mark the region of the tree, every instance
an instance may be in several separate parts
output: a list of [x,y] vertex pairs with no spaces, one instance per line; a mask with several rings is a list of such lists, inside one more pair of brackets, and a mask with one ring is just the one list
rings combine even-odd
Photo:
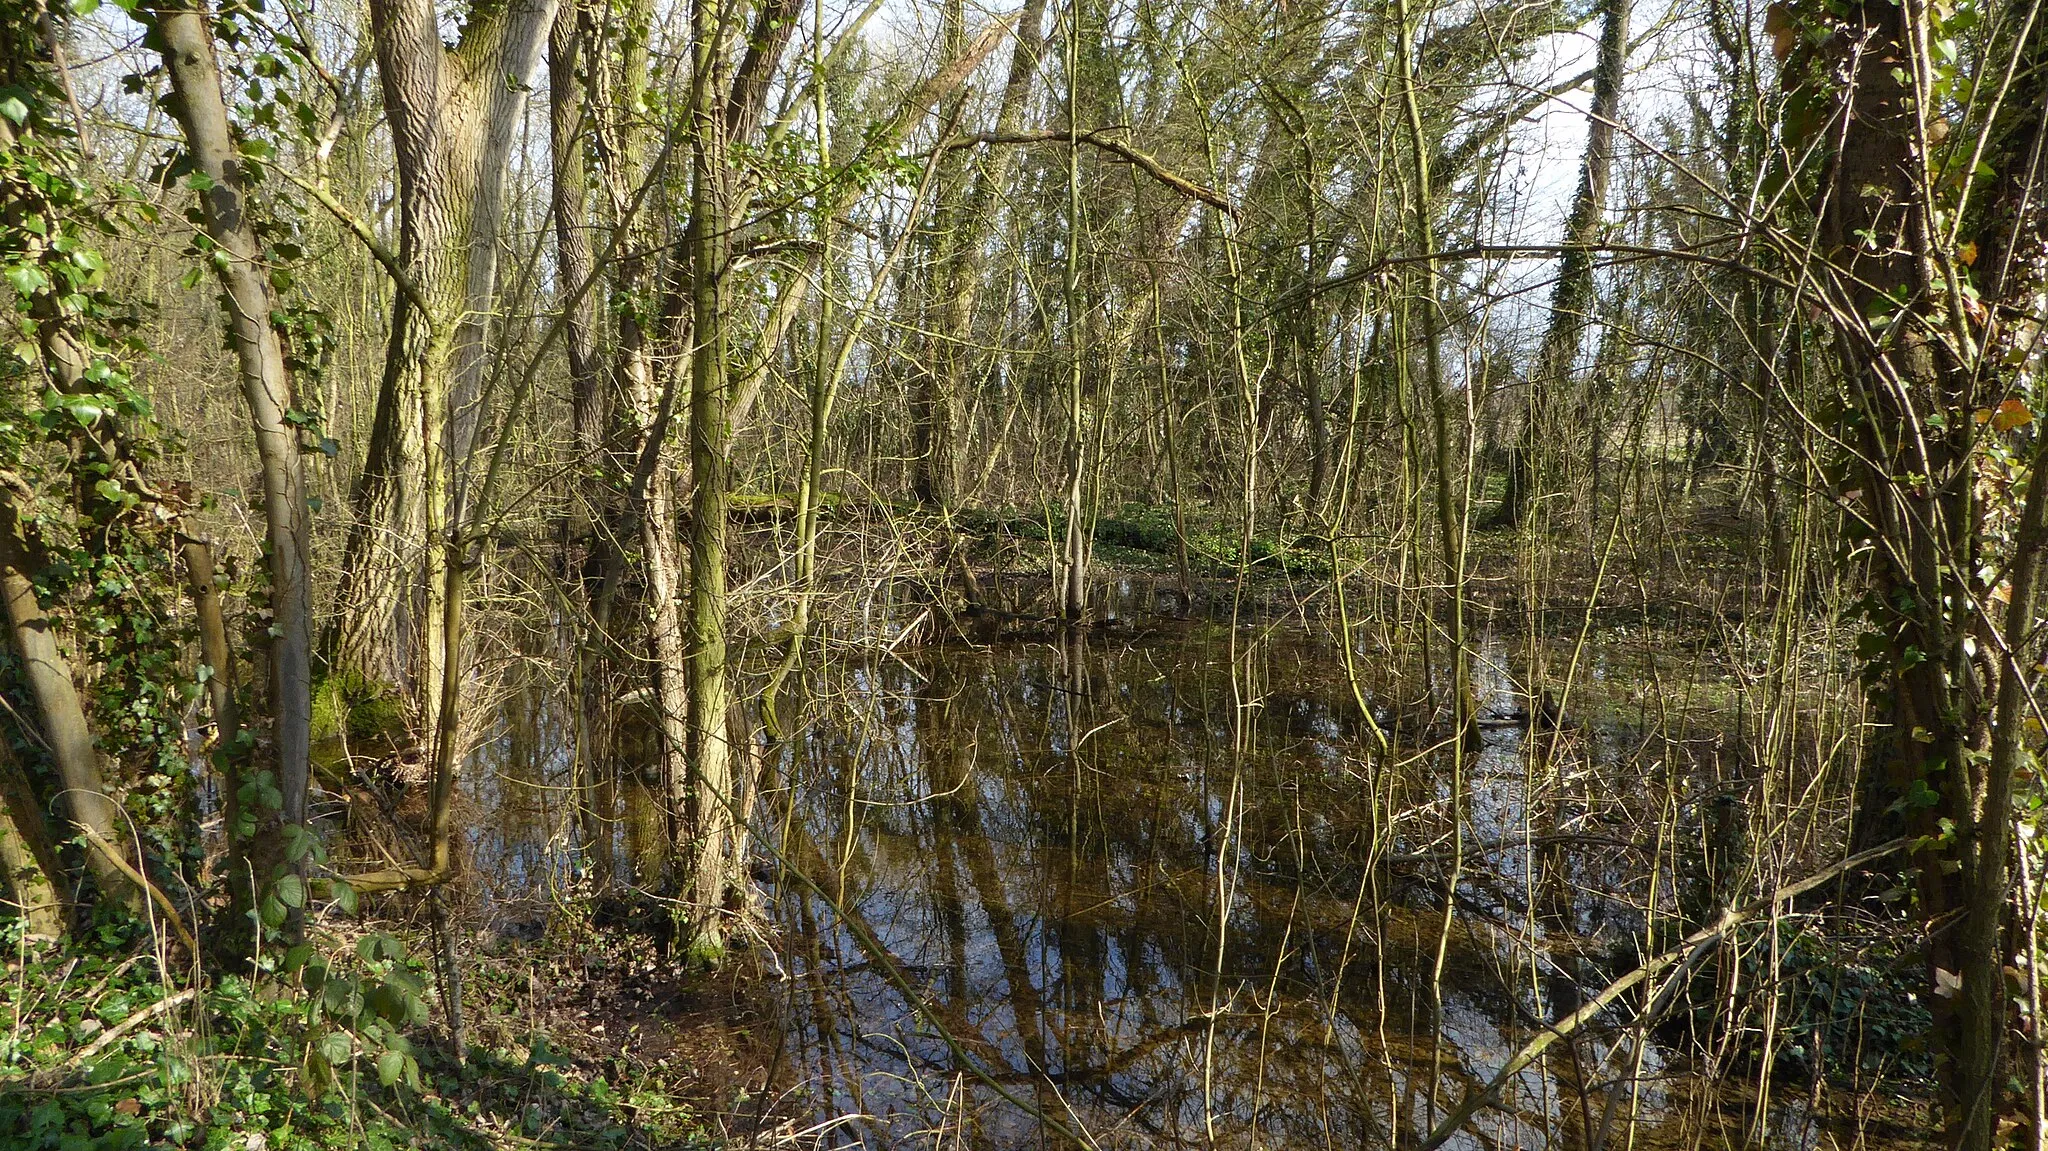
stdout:
[[1542,490],[1544,465],[1560,463],[1565,457],[1545,449],[1562,434],[1559,405],[1575,376],[1595,304],[1595,246],[1601,238],[1614,159],[1614,137],[1621,110],[1621,95],[1626,73],[1630,0],[1601,0],[1601,26],[1585,146],[1579,178],[1564,227],[1562,255],[1549,308],[1549,320],[1528,379],[1521,431],[1509,454],[1505,489],[1492,520],[1499,525],[1519,525]]
[[[2038,253],[2048,70],[2035,6],[2017,4],[1977,46],[1974,78],[1926,50],[1963,30],[1956,16],[1873,0],[1838,13],[1779,5],[1770,15],[1787,98],[1787,139],[1817,141],[1810,201],[1819,247],[1813,303],[1828,319],[1848,396],[1843,498],[1854,529],[1872,548],[1863,642],[1874,699],[1887,728],[1881,762],[1866,766],[1858,813],[1865,842],[1901,832],[1917,838],[1917,911],[1928,923],[1957,922],[1928,934],[1925,955],[1947,1141],[1965,1151],[1992,1147],[2001,1103],[2007,1008],[2004,971],[2015,777],[2030,757],[2020,728],[2038,672],[2037,598],[2042,548],[2048,545],[2048,437],[2020,431],[2034,423],[2023,384],[2040,367],[2040,313],[2028,303],[2041,288]],[[1942,138],[1949,113],[1978,129]],[[1994,84],[2004,99],[1981,99]]]
[[275,635],[269,660],[278,801],[276,813],[250,813],[257,821],[247,863],[249,887],[261,891],[300,861],[286,859],[287,828],[304,835],[310,763],[312,609],[309,568],[310,529],[299,435],[289,418],[296,406],[282,338],[272,320],[280,310],[250,207],[249,167],[230,126],[206,8],[197,3],[160,5],[149,12],[171,85],[173,111],[183,131],[212,264],[224,297],[223,320],[240,367],[241,386],[261,461]]
[[433,746],[442,679],[459,655],[448,651],[442,628],[446,580],[445,536],[464,493],[462,479],[478,424],[490,319],[495,310],[498,250],[507,164],[531,76],[553,20],[554,0],[515,0],[471,6],[454,47],[444,45],[433,0],[379,0],[368,6],[395,160],[399,217],[399,285],[371,440],[354,495],[354,518],[342,567],[341,604],[329,650],[330,667],[371,691],[405,689],[421,742]]

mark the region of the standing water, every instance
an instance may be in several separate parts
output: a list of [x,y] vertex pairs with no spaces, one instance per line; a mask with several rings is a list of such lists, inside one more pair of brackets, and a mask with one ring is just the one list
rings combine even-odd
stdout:
[[[1496,643],[1479,662],[1479,742],[1457,757],[1442,717],[1392,708],[1368,720],[1333,644],[1303,631],[1178,622],[1155,632],[870,653],[815,680],[807,728],[765,751],[755,841],[773,954],[759,988],[781,1025],[776,1074],[828,1145],[968,1147],[1413,1147],[1548,1021],[1565,1015],[1670,934],[1683,892],[1668,870],[1685,855],[1641,826],[1718,771],[1723,739],[1650,735],[1626,724],[1531,729]],[[1826,1145],[1828,1124],[1799,1097],[1758,1099],[1754,1074],[1712,1079],[1614,1023],[1593,1024],[1506,1083],[1498,1101],[1446,1147],[1677,1146],[1734,1136],[1785,1148]],[[472,848],[508,864],[480,872],[541,878],[568,850],[566,726],[541,703],[520,695],[469,777],[473,800],[501,813]],[[636,839],[632,802],[620,801],[618,842]]]

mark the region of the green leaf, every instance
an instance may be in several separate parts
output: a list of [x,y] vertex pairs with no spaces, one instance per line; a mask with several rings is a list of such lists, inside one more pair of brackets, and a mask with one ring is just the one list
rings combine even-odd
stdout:
[[346,914],[352,915],[356,913],[358,908],[358,894],[352,886],[344,881],[337,879],[332,882],[332,897],[336,906]]
[[185,290],[191,290],[198,285],[204,273],[204,269],[198,266],[193,266],[179,280],[180,287]]
[[335,978],[328,981],[322,989],[322,1001],[329,1015],[336,1018],[354,1020],[361,1014],[364,1008],[364,1001],[358,981],[348,978]]
[[5,274],[8,281],[23,296],[30,296],[48,287],[48,279],[40,269],[31,264],[18,264],[9,268]]
[[184,182],[189,189],[203,193],[218,186],[216,181],[203,171],[195,170],[188,173]]
[[404,1074],[406,1058],[403,1053],[389,1049],[378,1057],[376,1065],[379,1082],[386,1087],[394,1086]]
[[306,893],[303,880],[297,875],[288,874],[276,880],[273,890],[277,898],[289,908],[302,908],[305,904]]
[[28,115],[28,109],[24,102],[17,97],[10,96],[0,99],[0,114],[18,125],[24,122]]
[[318,1046],[319,1053],[331,1064],[339,1065],[345,1062],[353,1052],[353,1043],[349,1035],[342,1031],[330,1031],[320,1039]]

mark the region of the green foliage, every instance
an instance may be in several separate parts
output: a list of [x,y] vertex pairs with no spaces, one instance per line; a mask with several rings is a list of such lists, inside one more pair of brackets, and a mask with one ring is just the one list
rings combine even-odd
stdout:
[[428,1021],[426,973],[401,940],[384,933],[271,955],[251,977],[229,976],[182,998],[174,979],[156,967],[146,939],[126,925],[107,924],[65,952],[29,953],[17,923],[0,927],[0,947],[21,960],[0,989],[0,1008],[26,1025],[0,1035],[0,1145],[21,1151],[65,1151],[169,1147],[235,1151],[260,1145],[277,1151],[416,1147],[497,1149],[509,1132],[546,1146],[582,1149],[696,1145],[688,1119],[654,1129],[643,1119],[668,1102],[625,1083],[615,1086],[535,1036],[526,1052],[481,1052],[462,1069],[416,1039]]
[[[16,65],[2,90],[14,131],[0,137],[0,275],[8,285],[7,341],[0,355],[0,473],[5,473],[43,607],[75,648],[76,663],[90,672],[93,719],[104,748],[118,763],[129,809],[151,855],[179,869],[196,863],[198,847],[191,819],[194,778],[182,750],[184,714],[198,687],[184,668],[186,638],[171,552],[172,525],[183,509],[179,493],[158,490],[147,477],[149,466],[179,446],[156,428],[150,406],[131,379],[125,363],[144,349],[135,338],[136,315],[107,292],[107,263],[96,244],[155,223],[136,191],[119,183],[99,187],[84,178],[60,94],[47,73]],[[28,62],[41,54],[32,16],[0,20],[1,55]],[[40,768],[39,749],[22,747],[33,771]],[[0,668],[0,691],[14,683],[12,668]]]
[[[1751,932],[1738,953],[1746,986],[1779,988],[1772,1053],[1778,1070],[1850,1083],[1878,1075],[1897,1083],[1930,1079],[1934,1068],[1927,1042],[1932,1017],[1919,994],[1926,981],[1915,954],[1895,941],[1875,941],[1862,948],[1807,928],[1801,922],[1789,919],[1778,926],[1779,937],[1772,947],[1767,928]],[[1745,1039],[1753,1044],[1763,1036],[1762,1001],[1758,1001],[1746,1018]]]

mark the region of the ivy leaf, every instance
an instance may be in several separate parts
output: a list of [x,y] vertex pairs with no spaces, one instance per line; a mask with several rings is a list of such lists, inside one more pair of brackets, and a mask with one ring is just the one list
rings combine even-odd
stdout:
[[[31,264],[18,264],[9,268],[5,274],[8,280],[23,297],[34,295],[48,286],[48,279],[40,269]],[[0,103],[0,108],[4,108],[4,103]]]
[[90,427],[105,415],[105,409],[91,399],[83,397],[66,397],[62,402],[63,406],[82,427]]

